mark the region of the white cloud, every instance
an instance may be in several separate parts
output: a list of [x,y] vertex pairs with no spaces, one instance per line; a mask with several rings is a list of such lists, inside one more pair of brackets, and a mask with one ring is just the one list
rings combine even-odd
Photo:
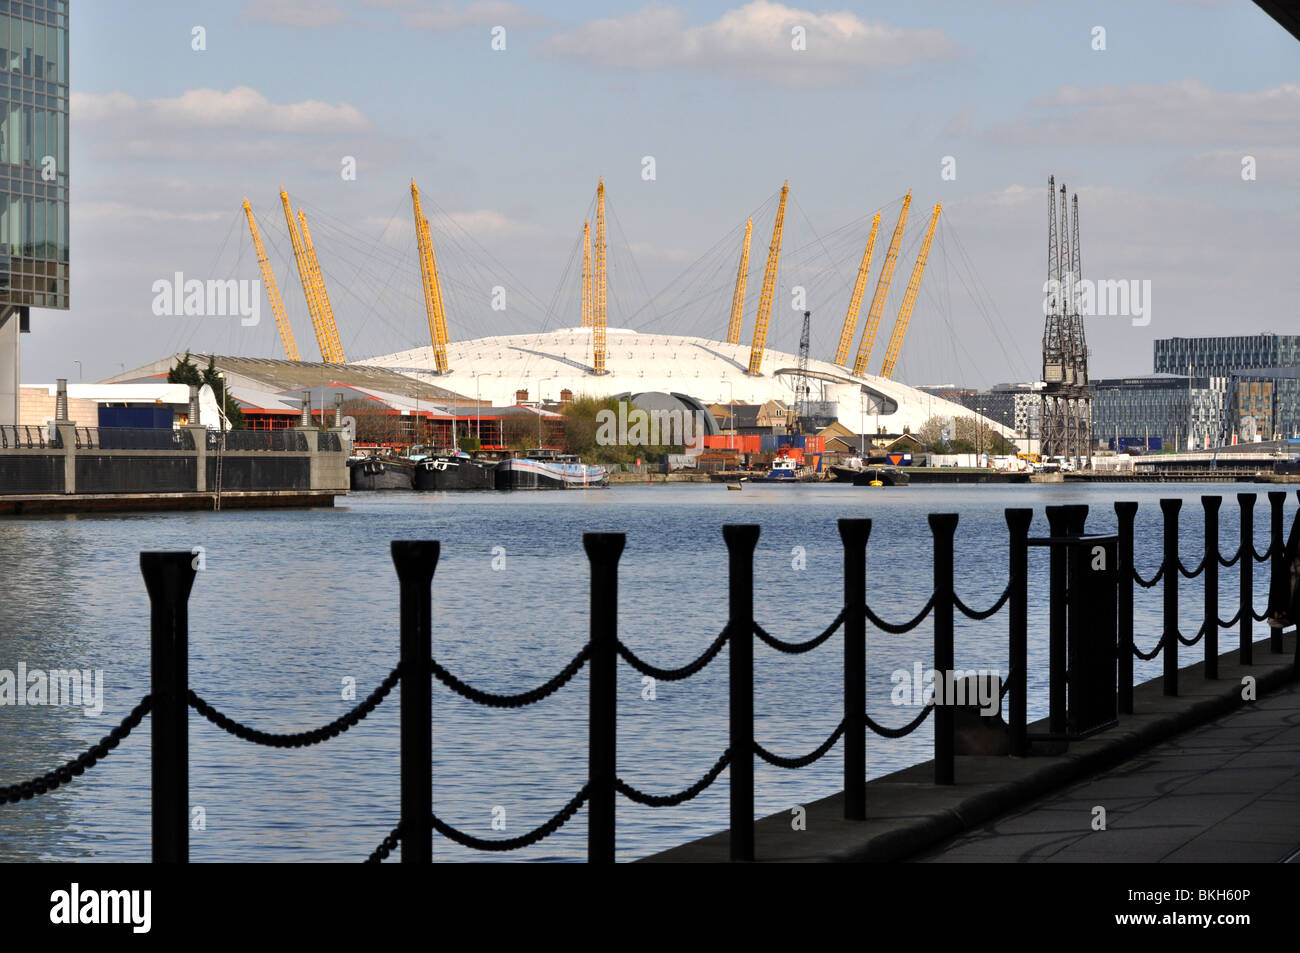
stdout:
[[71,109],[78,122],[107,122],[127,128],[156,126],[177,127],[235,128],[240,130],[285,133],[332,133],[364,131],[371,125],[358,109],[346,103],[333,104],[312,100],[283,104],[273,103],[255,89],[240,85],[228,91],[203,88],[188,90],[177,97],[141,100],[121,92],[96,94],[72,91]]
[[[550,37],[542,47],[547,54],[605,67],[639,69],[684,69],[731,73],[781,86],[804,87],[835,85],[854,81],[869,69],[905,65],[957,56],[956,46],[938,30],[907,30],[865,20],[847,11],[820,14],[764,0],[754,0],[704,25],[689,26],[684,9],[651,6],[629,14],[591,21],[571,32]],[[793,49],[794,29],[801,27],[806,36],[806,50]]]
[[503,25],[509,27],[529,26],[544,22],[541,18],[533,16],[515,4],[501,0],[476,0],[462,6],[449,2],[432,2],[428,0],[364,0],[365,5],[372,8],[398,12],[402,26],[432,31],[452,30],[470,26],[488,26]]
[[1034,102],[1033,114],[1023,120],[994,127],[987,135],[993,140],[1020,144],[1039,143],[1056,136],[1093,143],[1232,144],[1248,149],[1261,144],[1294,143],[1300,116],[1300,84],[1288,83],[1273,88],[1244,92],[1226,92],[1214,89],[1199,80],[1186,79],[1161,85],[1104,86],[1086,89],[1069,86]]

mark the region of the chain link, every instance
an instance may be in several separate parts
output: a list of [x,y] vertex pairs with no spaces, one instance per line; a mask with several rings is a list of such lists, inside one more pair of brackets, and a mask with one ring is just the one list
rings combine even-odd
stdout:
[[1221,555],[1217,557],[1220,565],[1226,568],[1232,566],[1240,559],[1243,552],[1243,548],[1239,546],[1237,551],[1233,557],[1225,560]]
[[1179,559],[1178,562],[1178,568],[1181,575],[1188,579],[1195,578],[1203,572],[1207,564],[1207,557],[1205,555],[1195,570],[1189,571]]
[[922,724],[936,706],[931,701],[910,723],[899,728],[891,728],[878,724],[868,715],[864,715],[867,725],[874,733],[883,737],[894,739],[904,737],[912,732]]
[[1144,580],[1136,568],[1133,568],[1133,578],[1143,588],[1149,589],[1155,586],[1163,576],[1166,568],[1163,562],[1159,569],[1149,582]]
[[710,646],[695,660],[679,668],[673,669],[663,669],[646,662],[637,656],[621,639],[617,646],[619,654],[629,665],[642,674],[664,681],[675,681],[687,679],[702,670],[717,656],[730,637],[730,622]]
[[254,729],[234,720],[217,710],[191,690],[188,694],[189,704],[201,715],[218,727],[241,739],[266,746],[283,748],[308,746],[330,740],[360,722],[380,704],[400,679],[400,664],[384,680],[367,698],[344,715],[323,727],[305,732],[286,734],[273,734]]
[[432,826],[443,836],[463,846],[482,851],[502,852],[523,848],[539,842],[552,834],[570,820],[587,798],[589,793],[589,784],[584,784],[577,794],[551,818],[538,827],[527,833],[518,837],[502,840],[488,840],[475,837],[457,829],[443,821],[434,814],[431,818]]
[[0,786],[0,805],[26,800],[49,792],[67,783],[104,758],[125,739],[151,709],[152,700],[150,695],[145,695],[126,717],[107,735],[81,755],[62,766],[32,780],[7,786]]
[[989,609],[982,611],[972,610],[958,597],[954,593],[954,605],[966,616],[974,620],[984,620],[996,614],[1008,600],[1011,593],[1011,588],[1009,583],[996,601]]
[[842,718],[838,725],[827,739],[812,752],[805,756],[793,758],[787,758],[776,755],[757,742],[754,745],[756,754],[765,761],[775,766],[790,769],[797,769],[813,764],[831,750],[845,731],[845,722]]
[[906,623],[901,625],[890,624],[875,614],[868,604],[864,604],[865,614],[875,627],[892,634],[903,634],[913,629],[923,621],[933,608],[934,598],[933,593],[918,614]]
[[759,625],[755,622],[754,633],[766,644],[777,651],[787,654],[801,654],[813,650],[829,639],[839,628],[845,618],[847,609],[842,609],[829,626],[820,634],[808,640],[801,642],[790,642],[782,640],[769,634]]
[[1137,648],[1136,644],[1132,644],[1132,650],[1135,656],[1145,661],[1154,659],[1161,651],[1168,635],[1164,634],[1160,639],[1150,653],[1144,653]]
[[396,849],[402,838],[402,829],[400,823],[391,831],[368,857],[365,863],[380,863],[389,857],[392,851]]
[[616,790],[633,802],[654,807],[676,806],[693,799],[710,786],[730,762],[731,753],[729,748],[723,752],[714,765],[699,781],[680,792],[670,795],[651,795],[636,789],[618,777],[615,782]]
[[458,694],[476,704],[500,708],[515,708],[528,706],[542,700],[561,688],[581,669],[588,659],[591,649],[589,642],[577,654],[569,664],[546,683],[528,692],[506,695],[485,692],[471,686],[457,678],[435,661],[431,661],[433,675]]

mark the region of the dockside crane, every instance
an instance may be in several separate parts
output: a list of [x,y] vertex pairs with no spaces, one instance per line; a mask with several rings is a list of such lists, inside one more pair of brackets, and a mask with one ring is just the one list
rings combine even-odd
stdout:
[[583,249],[582,282],[581,319],[583,328],[591,327],[593,323],[592,294],[592,273],[591,250],[590,221],[585,221],[583,235]]
[[782,188],[774,225],[756,319],[748,371],[750,375],[756,376],[760,374],[776,283],[786,203],[788,195],[788,179]]
[[872,303],[852,371],[854,375],[861,376],[865,374],[894,270],[910,206],[911,191],[905,197],[873,298]]
[[[308,254],[286,191],[281,189],[280,196],[289,233],[305,296],[322,359],[326,363],[345,363],[345,358],[327,301],[322,308],[320,296],[324,289],[322,281],[318,287],[312,264],[312,255]],[[301,221],[305,225],[305,216]]]
[[605,192],[603,177],[599,180],[597,192],[597,221],[596,228],[593,324],[593,370],[596,375],[606,374],[606,334],[607,322],[606,299],[607,286],[606,263]]
[[429,223],[422,211],[418,187],[412,178],[410,187],[427,317],[437,373],[442,374],[448,371],[447,347],[448,337],[444,304]]
[[936,203],[911,275],[906,292],[892,331],[890,340],[880,374],[883,378],[890,379],[895,369],[910,320],[928,258],[929,251],[941,211],[941,203]]
[[249,227],[269,303],[280,335],[287,360],[299,362],[300,356],[273,270],[268,259],[249,201],[245,197],[242,205]]
[[879,228],[881,213],[877,212],[874,217],[870,232],[858,272],[834,361],[837,365],[846,366],[850,347],[854,336],[858,317]]
[[316,298],[321,310],[323,328],[329,341],[333,356],[331,363],[342,363],[346,361],[338,335],[337,329],[317,256],[304,213],[300,207],[297,211],[297,215],[301,229],[303,243],[315,289]]
[[729,344],[739,344],[743,316],[743,311],[748,275],[748,269],[752,232],[752,217],[747,220],[742,251],[733,296],[732,308],[729,322],[727,340]]

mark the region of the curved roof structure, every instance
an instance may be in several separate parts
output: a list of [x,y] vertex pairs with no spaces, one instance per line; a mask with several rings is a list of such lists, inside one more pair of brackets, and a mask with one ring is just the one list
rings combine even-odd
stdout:
[[[798,370],[798,356],[765,349],[760,376],[748,375],[750,344],[734,344],[697,337],[607,329],[607,374],[597,376],[593,371],[591,328],[570,328],[451,342],[447,345],[448,373],[436,375],[432,347],[422,347],[354,362],[399,372],[466,396],[499,405],[516,403],[516,392],[526,390],[530,400],[558,400],[564,389],[578,395],[605,396],[653,391],[691,396],[703,403],[763,403],[769,400],[793,402]],[[931,416],[974,417],[969,409],[896,381],[870,375],[858,377],[831,362],[808,359],[810,399],[831,402],[841,423],[858,433],[917,431]],[[1010,429],[986,418],[987,425],[1012,437]]]

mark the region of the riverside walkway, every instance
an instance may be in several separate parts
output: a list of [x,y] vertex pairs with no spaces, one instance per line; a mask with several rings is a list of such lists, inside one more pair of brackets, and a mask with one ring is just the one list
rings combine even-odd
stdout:
[[[1218,679],[1204,679],[1203,662],[1182,669],[1179,696],[1165,696],[1161,677],[1134,687],[1135,714],[1120,714],[1118,726],[1071,743],[1065,753],[1034,752],[1028,757],[958,756],[952,786],[932,785],[933,762],[925,762],[866,783],[867,821],[845,821],[842,792],[806,805],[805,829],[795,830],[788,810],[756,822],[757,862],[950,861],[1282,861],[1300,849],[1300,682],[1295,679],[1295,633],[1288,633],[1279,653],[1264,638],[1253,646],[1253,664],[1241,665],[1236,650],[1220,655]],[[644,862],[722,862],[728,858],[728,834],[723,832],[647,857]],[[1105,832],[1091,829],[1096,805],[1107,809]],[[1256,701],[1243,701],[1243,677],[1254,678]],[[1031,732],[1046,729],[1046,720],[1030,726]]]
[[[1179,736],[1090,779],[963,835],[916,859],[928,862],[1280,862],[1300,863],[1300,683],[1295,683],[1254,703]],[[1092,830],[1094,813],[1098,807],[1106,809],[1106,830]]]

